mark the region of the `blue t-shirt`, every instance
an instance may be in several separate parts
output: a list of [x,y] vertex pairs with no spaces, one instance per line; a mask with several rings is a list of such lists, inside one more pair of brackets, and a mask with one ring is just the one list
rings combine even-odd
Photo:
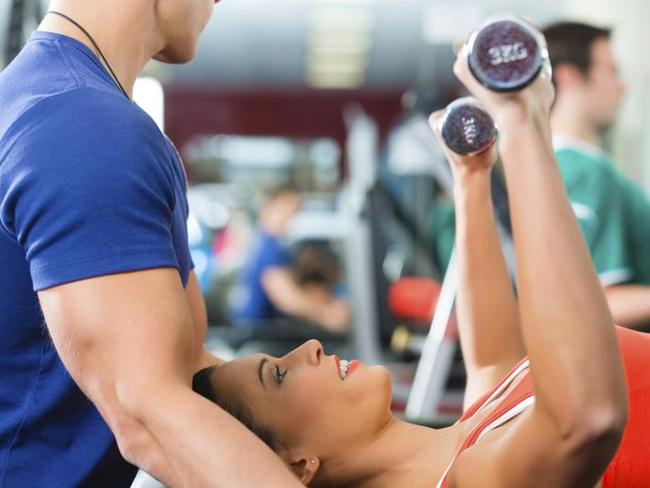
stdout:
[[49,338],[36,292],[74,281],[116,273],[163,267],[176,267],[185,285],[192,267],[187,241],[187,207],[185,178],[178,154],[148,115],[123,96],[91,50],[72,38],[56,34],[36,32],[12,64],[0,74],[0,487],[129,487],[136,470],[121,458],[112,434],[96,410],[68,375]]
[[290,263],[290,258],[287,251],[280,240],[276,237],[260,230],[249,252],[249,257],[239,281],[239,299],[237,304],[234,308],[233,315],[237,321],[251,321],[274,318],[280,315],[270,300],[262,284],[262,276],[266,270],[276,267],[287,267]]

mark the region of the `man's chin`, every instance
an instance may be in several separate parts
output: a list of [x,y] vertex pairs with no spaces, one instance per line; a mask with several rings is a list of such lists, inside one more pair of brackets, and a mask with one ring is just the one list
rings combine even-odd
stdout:
[[160,62],[168,64],[185,64],[191,62],[195,56],[196,51],[187,52],[173,51],[169,51],[165,50],[158,53],[153,59]]

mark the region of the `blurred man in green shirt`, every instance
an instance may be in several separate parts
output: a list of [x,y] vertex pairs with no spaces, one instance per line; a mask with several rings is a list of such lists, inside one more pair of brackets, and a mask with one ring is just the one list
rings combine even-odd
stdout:
[[650,201],[644,191],[621,174],[601,147],[603,134],[613,123],[624,92],[610,42],[611,31],[583,24],[566,22],[552,25],[544,30],[554,71],[553,75],[556,88],[556,99],[552,112],[552,129],[557,158],[570,199],[591,253],[593,261],[605,290],[610,308],[616,323],[641,330],[650,328]]

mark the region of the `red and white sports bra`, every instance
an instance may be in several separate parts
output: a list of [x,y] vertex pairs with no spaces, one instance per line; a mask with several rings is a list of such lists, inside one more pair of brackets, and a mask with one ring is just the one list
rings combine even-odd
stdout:
[[[605,488],[650,488],[650,411],[650,375],[646,372],[650,371],[650,334],[630,330],[616,326],[617,337],[623,360],[628,388],[628,420],[620,447],[604,473],[602,485]],[[518,415],[534,403],[533,384],[528,361],[524,360],[491,392],[478,401],[461,417],[460,421],[466,420],[484,407],[490,402],[499,398],[519,374],[525,374],[521,381],[507,394],[485,420],[478,425],[465,440],[452,460],[436,488],[447,488],[447,476],[454,462],[462,451],[477,443],[484,435]]]
[[529,372],[530,361],[526,358],[519,363],[492,391],[487,393],[465,412],[458,422],[465,421],[481,410],[487,405],[501,397],[519,375],[525,375],[517,385],[485,419],[467,436],[444,472],[435,488],[447,488],[447,479],[449,472],[458,456],[465,450],[477,443],[489,432],[499,427],[520,414],[535,403],[532,378]]

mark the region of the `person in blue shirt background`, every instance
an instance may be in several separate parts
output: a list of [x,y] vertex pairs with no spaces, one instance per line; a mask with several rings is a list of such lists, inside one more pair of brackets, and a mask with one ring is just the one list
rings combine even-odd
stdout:
[[236,293],[237,298],[233,311],[234,324],[260,326],[271,319],[286,317],[292,317],[309,321],[333,332],[344,332],[349,326],[350,311],[347,303],[333,296],[333,284],[308,284],[299,279],[295,261],[290,254],[285,241],[286,234],[292,220],[299,211],[302,204],[300,195],[290,187],[282,186],[267,191],[258,216],[258,229],[248,254],[247,262],[242,271]]

